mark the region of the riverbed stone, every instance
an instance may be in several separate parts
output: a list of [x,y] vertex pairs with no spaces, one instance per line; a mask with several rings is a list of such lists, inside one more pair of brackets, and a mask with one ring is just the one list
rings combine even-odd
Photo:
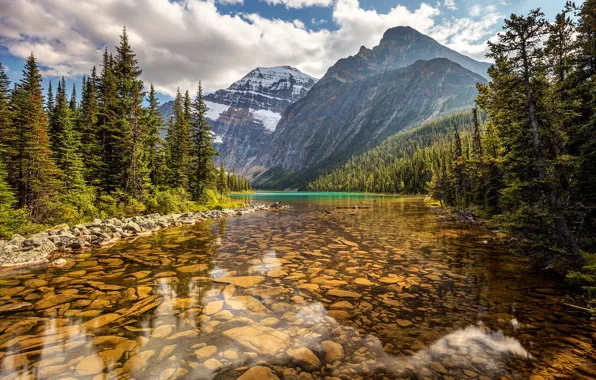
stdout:
[[143,371],[147,366],[151,357],[155,355],[155,350],[148,350],[140,352],[133,356],[124,364],[123,368],[126,372],[130,372],[134,373]]
[[203,365],[204,367],[213,372],[215,372],[222,368],[223,366],[221,362],[216,359],[212,358],[207,360],[203,363]]
[[332,289],[327,292],[327,295],[338,297],[347,298],[361,298],[362,294],[357,292],[345,290],[337,289]]
[[215,346],[207,346],[195,351],[194,354],[197,358],[202,360],[211,357],[217,353],[217,347]]
[[289,349],[286,353],[290,356],[301,366],[302,366],[306,369],[311,371],[317,369],[321,365],[320,361],[316,355],[309,349],[305,347],[301,347],[294,349]]
[[212,301],[206,304],[204,308],[203,309],[202,313],[206,315],[210,315],[215,314],[222,310],[222,309],[224,305],[224,301],[222,300],[218,300],[216,301]]
[[86,357],[76,366],[75,371],[77,375],[84,376],[94,375],[103,372],[105,365],[104,360],[98,355],[91,355]]
[[321,343],[321,347],[325,354],[325,362],[331,363],[337,360],[342,360],[344,356],[344,352],[343,347],[339,344],[335,342],[327,340]]
[[285,333],[265,326],[255,325],[247,326],[239,327],[224,331],[223,335],[229,338],[247,349],[254,351],[262,355],[274,355],[280,351],[286,349],[291,341],[291,337]]
[[249,288],[257,285],[263,281],[265,277],[257,275],[252,276],[248,276],[228,277],[224,277],[214,278],[213,281],[215,282],[232,284],[241,287],[245,288]]
[[272,372],[270,368],[263,366],[256,366],[249,369],[240,376],[237,380],[279,380],[279,377]]

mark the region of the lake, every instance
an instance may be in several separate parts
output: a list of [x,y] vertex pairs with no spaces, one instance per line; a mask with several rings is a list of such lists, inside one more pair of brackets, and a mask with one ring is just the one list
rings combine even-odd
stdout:
[[524,259],[506,250],[492,230],[457,222],[418,198],[332,193],[259,193],[234,195],[235,199],[261,203],[279,201],[290,208],[279,211],[267,211],[168,230],[111,247],[68,256],[66,267],[27,269],[0,273],[0,374],[3,379],[29,378],[142,379],[352,379],[421,378],[444,379],[590,379],[596,377],[596,324],[582,311],[563,305],[564,283],[532,271]]

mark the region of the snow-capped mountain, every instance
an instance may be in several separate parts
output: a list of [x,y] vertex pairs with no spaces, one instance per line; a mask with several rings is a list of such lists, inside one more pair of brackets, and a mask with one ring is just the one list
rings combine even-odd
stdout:
[[[290,66],[277,66],[268,68],[260,67],[253,70],[226,89],[222,89],[205,95],[206,104],[209,110],[206,116],[210,119],[215,135],[215,147],[221,155],[215,159],[218,165],[223,159],[225,167],[233,171],[243,172],[252,167],[257,153],[269,140],[286,108],[291,104],[304,96],[316,84],[316,79]],[[162,105],[160,109],[167,120],[172,114],[173,102],[169,102]]]

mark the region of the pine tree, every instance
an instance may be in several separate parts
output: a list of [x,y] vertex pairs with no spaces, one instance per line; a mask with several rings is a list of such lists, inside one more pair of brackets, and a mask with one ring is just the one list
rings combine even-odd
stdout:
[[192,111],[190,121],[193,157],[192,162],[191,187],[191,196],[193,200],[198,201],[203,200],[205,195],[205,190],[215,188],[215,182],[216,178],[213,158],[217,153],[213,147],[213,136],[206,117],[207,107],[204,100],[201,83],[199,83],[196,97],[192,105]]
[[101,168],[100,162],[101,150],[98,139],[99,136],[97,132],[98,126],[98,119],[97,86],[98,80],[95,67],[93,67],[91,76],[83,80],[87,82],[83,88],[81,101],[79,123],[80,140],[81,144],[80,152],[85,164],[85,182],[90,185],[96,186],[100,183],[98,176]]
[[47,95],[46,104],[46,111],[48,119],[48,120],[52,120],[53,116],[53,113],[55,106],[54,96],[51,79],[49,82]]
[[[560,177],[555,164],[561,152],[561,140],[557,137],[558,132],[549,128],[548,115],[544,106],[545,101],[544,90],[549,85],[545,81],[542,44],[548,30],[548,25],[541,10],[534,10],[527,16],[512,15],[505,22],[505,33],[500,33],[496,42],[489,42],[490,52],[488,56],[495,59],[496,64],[490,73],[493,80],[488,88],[495,90],[501,85],[509,87],[510,92],[500,94],[493,91],[488,96],[493,98],[492,104],[484,104],[491,117],[505,117],[511,119],[505,123],[499,122],[500,138],[509,154],[505,158],[504,163],[507,174],[506,180],[505,201],[509,200],[509,205],[504,208],[512,210],[511,216],[512,226],[517,225],[531,240],[544,242],[546,238],[555,237],[550,245],[558,247],[561,254],[550,262],[557,267],[580,267],[584,262],[576,241],[569,227],[564,215],[565,210]],[[506,103],[509,109],[508,115],[497,115]],[[487,91],[485,86],[481,91],[481,97],[487,95]],[[530,220],[542,220],[538,224],[527,222]],[[523,149],[529,144],[531,150]],[[496,101],[497,96],[503,100]]]
[[596,229],[596,180],[596,129],[596,79],[596,0],[586,0],[579,10],[577,32],[577,52],[575,58],[576,68],[570,76],[570,87],[574,88],[581,100],[577,125],[576,140],[579,146],[578,151],[579,157],[579,170],[577,182],[577,190],[581,203],[585,205],[587,217],[586,224],[588,228]]
[[[56,102],[54,102],[54,106],[51,113],[51,118],[48,119],[48,131],[50,143],[50,146],[53,152],[57,152],[58,140],[62,134],[62,130],[63,126],[59,121],[56,116]],[[56,94],[56,100],[61,99],[66,99],[65,90],[65,79],[63,76],[58,82],[58,86]]]
[[223,162],[222,162],[219,169],[217,179],[217,190],[220,195],[223,196],[229,191],[228,186],[225,169]]
[[77,97],[76,90],[76,86],[74,82],[73,84],[72,91],[70,100],[69,105],[69,106],[71,113],[73,116],[74,117],[76,116],[78,112]]
[[10,151],[9,147],[14,144],[15,131],[12,126],[11,98],[12,96],[10,86],[10,81],[1,62],[0,63],[0,156],[4,157],[6,161],[11,159],[8,155]]
[[14,151],[14,159],[11,163],[16,173],[13,179],[13,186],[16,190],[18,207],[29,207],[30,213],[33,220],[42,220],[47,202],[52,201],[57,194],[60,186],[59,181],[60,172],[52,161],[47,129],[48,125],[47,116],[44,109],[44,101],[41,86],[41,76],[33,54],[27,59],[23,74],[14,96],[14,113],[13,124],[18,133],[15,143],[12,147]]
[[149,175],[153,186],[165,185],[165,161],[164,142],[161,136],[164,128],[162,116],[159,110],[159,102],[153,84],[151,84],[149,93],[147,98],[148,106],[145,123],[146,129],[145,151],[147,151]]
[[7,173],[4,164],[0,158],[0,238],[10,238],[13,232],[23,221],[23,217],[22,212],[13,208],[16,201],[12,188],[8,185],[7,178]]
[[53,113],[53,129],[52,133],[58,134],[53,137],[54,161],[61,170],[62,176],[63,187],[68,190],[79,190],[83,189],[85,185],[83,176],[84,172],[84,167],[82,158],[80,152],[80,136],[74,127],[75,117],[67,99],[64,89],[65,85],[64,77],[62,80],[61,91],[58,92],[55,109]]
[[118,116],[117,97],[117,81],[114,72],[114,61],[112,56],[108,52],[106,47],[103,57],[102,70],[98,82],[98,116],[96,132],[97,136],[98,150],[100,154],[98,165],[98,171],[96,174],[100,182],[100,188],[103,192],[110,193],[121,187],[122,182],[122,174],[124,169],[122,166],[122,143],[124,139],[122,130],[117,123]]
[[190,146],[191,142],[189,125],[182,96],[179,89],[178,89],[174,104],[174,114],[169,123],[168,131],[166,136],[167,160],[167,164],[169,175],[168,183],[173,187],[180,187],[186,190],[189,188],[189,171],[191,160],[190,153]]
[[147,157],[144,151],[145,129],[143,123],[145,119],[145,111],[142,105],[144,96],[143,83],[140,79],[141,72],[135,55],[129,43],[126,28],[124,28],[120,39],[120,44],[117,48],[116,62],[114,68],[117,86],[117,126],[122,130],[122,139],[119,143],[120,154],[115,165],[122,171],[122,175],[117,186],[136,198],[141,198],[149,184],[149,179],[147,167]]
[[478,115],[478,108],[474,107],[472,111],[473,115],[473,136],[472,145],[473,157],[477,160],[481,160],[483,155],[481,138],[480,125]]

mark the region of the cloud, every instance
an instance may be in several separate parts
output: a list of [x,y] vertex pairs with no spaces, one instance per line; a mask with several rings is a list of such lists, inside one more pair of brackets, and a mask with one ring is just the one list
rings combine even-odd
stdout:
[[494,14],[496,11],[496,7],[492,5],[480,6],[482,5],[475,5],[471,6],[468,11],[468,14],[472,17],[477,17],[482,16],[488,14]]
[[445,0],[444,2],[444,6],[449,9],[452,10],[456,10],[458,9],[455,4],[455,0]]
[[429,34],[439,42],[461,53],[480,60],[485,60],[486,53],[488,52],[488,47],[486,41],[495,35],[494,27],[503,16],[498,13],[487,13],[480,21],[476,21],[469,18],[464,18],[452,20],[447,20],[429,30]]
[[333,0],[265,0],[266,3],[273,5],[285,5],[286,8],[300,8],[316,6],[327,7],[331,6],[333,4]]
[[[483,41],[474,38],[484,35],[491,22],[465,19],[436,23],[440,10],[423,2],[417,9],[410,10],[404,6],[397,5],[386,13],[361,8],[358,0],[334,0],[332,16],[337,28],[310,30],[299,20],[288,21],[263,17],[255,13],[221,14],[217,7],[217,0],[202,1],[198,0],[175,1],[165,0],[12,0],[0,2],[0,44],[14,56],[24,58],[33,52],[45,69],[44,74],[74,76],[88,73],[94,65],[99,65],[103,49],[107,46],[111,52],[118,43],[123,25],[127,27],[132,45],[143,72],[142,80],[154,83],[157,91],[169,95],[175,94],[176,88],[193,89],[201,79],[206,90],[211,91],[228,86],[257,66],[292,65],[313,76],[320,77],[339,59],[356,53],[361,45],[371,47],[377,45],[386,29],[400,25],[409,25],[465,53],[479,51]],[[331,0],[274,0],[289,7],[321,4],[332,4]],[[471,32],[473,36],[459,35]]]

